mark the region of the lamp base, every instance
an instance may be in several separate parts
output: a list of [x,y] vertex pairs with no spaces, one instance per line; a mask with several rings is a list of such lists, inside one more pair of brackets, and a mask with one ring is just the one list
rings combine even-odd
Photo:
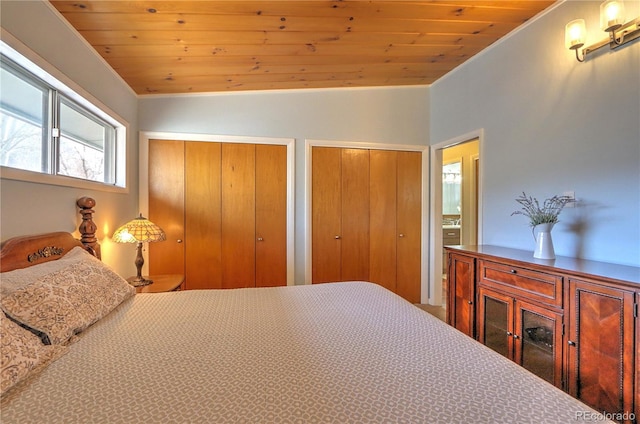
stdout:
[[137,271],[136,277],[132,277],[127,280],[132,286],[137,287],[145,286],[153,283],[152,280],[145,279],[142,275],[142,268],[144,263],[144,259],[142,253],[142,242],[138,242],[137,247],[137,253],[135,263]]
[[132,286],[136,287],[140,287],[152,284],[154,280],[145,279],[142,277],[132,277],[127,279],[127,280]]

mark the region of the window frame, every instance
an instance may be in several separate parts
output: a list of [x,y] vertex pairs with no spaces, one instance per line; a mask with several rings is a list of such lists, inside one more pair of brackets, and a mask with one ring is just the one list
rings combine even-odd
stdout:
[[[30,83],[35,82],[40,87],[48,87],[50,91],[47,109],[48,128],[42,132],[47,133],[53,128],[59,128],[56,121],[62,103],[101,125],[105,124],[114,130],[113,144],[108,155],[105,145],[105,176],[110,172],[112,182],[103,182],[52,173],[52,168],[57,169],[59,159],[57,151],[59,140],[59,136],[52,140],[52,134],[44,134],[43,139],[50,149],[54,149],[53,155],[43,150],[48,156],[42,160],[49,161],[47,173],[2,166],[0,166],[0,179],[5,180],[12,180],[59,186],[125,193],[129,192],[129,181],[127,168],[128,158],[127,150],[129,127],[127,122],[28,48],[10,36],[2,28],[2,40],[0,40],[0,52],[3,56],[3,66],[11,65],[12,71],[16,71]],[[16,50],[16,44],[20,50]]]
[[[28,71],[10,59],[7,61],[3,60],[5,56],[0,50],[0,61],[3,67],[16,78],[36,89],[40,90],[43,94],[42,110],[41,111],[42,118],[39,122],[32,116],[22,115],[14,110],[8,110],[9,114],[20,121],[39,127],[43,125],[52,126],[52,109],[53,101],[52,97],[53,93],[51,87],[39,78]],[[41,128],[40,150],[41,154],[40,162],[40,167],[43,171],[31,171],[46,174],[51,174],[51,160],[50,162],[52,144],[49,140],[49,136],[46,132],[46,128]],[[11,169],[18,169],[26,171],[30,170],[12,167]]]
[[[116,154],[116,138],[115,127],[105,120],[92,113],[63,94],[58,92],[55,98],[55,107],[58,112],[56,115],[57,119],[61,117],[61,110],[63,105],[81,115],[85,118],[101,126],[109,133],[113,132],[113,137],[108,136],[104,139],[105,144],[103,148],[104,152],[104,168],[105,180],[111,181],[102,183],[110,185],[115,184],[116,180],[117,159]],[[57,170],[57,175],[65,175],[60,173],[60,163],[61,159],[60,148],[60,143],[63,136],[64,129],[60,127],[60,122],[56,122],[54,127],[58,129],[58,135],[55,141],[55,149],[57,153],[54,158],[57,162],[55,167]],[[91,146],[84,140],[74,137],[65,131],[65,138],[84,145]],[[93,180],[86,180],[89,181],[100,182]]]

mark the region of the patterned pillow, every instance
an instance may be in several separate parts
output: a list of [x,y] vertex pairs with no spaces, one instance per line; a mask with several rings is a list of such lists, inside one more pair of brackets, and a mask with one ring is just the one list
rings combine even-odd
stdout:
[[42,335],[46,344],[64,344],[75,334],[83,330],[107,314],[123,301],[135,294],[135,289],[107,266],[89,254],[85,254],[79,259],[54,272],[47,274],[1,298],[0,303],[4,311],[9,317]]
[[77,246],[72,249],[65,255],[59,259],[34,265],[29,267],[6,272],[0,274],[0,296],[7,296],[19,289],[29,285],[34,281],[46,275],[60,270],[66,267],[70,264],[86,260],[87,256],[91,256],[84,248]]
[[66,350],[64,346],[47,346],[35,335],[12,321],[0,312],[0,395],[4,395],[9,389],[28,376],[37,372]]

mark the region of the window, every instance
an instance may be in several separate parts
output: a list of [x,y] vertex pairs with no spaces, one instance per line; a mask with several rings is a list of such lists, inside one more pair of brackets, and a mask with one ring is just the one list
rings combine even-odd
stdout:
[[[124,187],[124,164],[124,149],[117,141],[124,145],[124,126],[65,86],[25,59],[20,61],[15,60],[15,51],[11,58],[4,54],[0,55],[0,158],[4,178],[8,168],[53,176],[63,182],[53,182],[53,184],[73,185],[71,178]],[[1,52],[10,51],[5,44]]]
[[113,150],[111,146],[115,137],[115,129],[71,103],[66,99],[61,99],[59,107],[59,118],[60,125],[58,151],[58,173],[63,175],[108,183],[114,182],[110,164]]
[[0,97],[0,127],[1,131],[0,148],[0,165],[45,173],[49,172],[45,159],[48,155],[47,144],[42,141],[46,139],[46,129],[49,119],[47,115],[47,106],[49,102],[49,90],[20,76],[16,71],[11,72],[6,59],[1,56],[2,64],[0,71],[0,86],[2,90]]

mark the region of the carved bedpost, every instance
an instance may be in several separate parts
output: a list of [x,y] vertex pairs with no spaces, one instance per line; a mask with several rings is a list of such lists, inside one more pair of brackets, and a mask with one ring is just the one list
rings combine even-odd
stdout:
[[92,209],[96,203],[94,199],[86,196],[78,199],[76,203],[80,210],[79,212],[82,216],[82,222],[79,227],[79,230],[81,234],[81,241],[86,248],[99,259],[101,258],[100,246],[95,235],[97,227],[93,220],[93,216],[94,210]]

